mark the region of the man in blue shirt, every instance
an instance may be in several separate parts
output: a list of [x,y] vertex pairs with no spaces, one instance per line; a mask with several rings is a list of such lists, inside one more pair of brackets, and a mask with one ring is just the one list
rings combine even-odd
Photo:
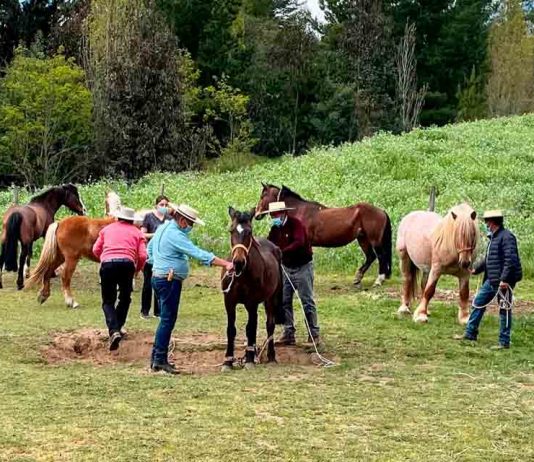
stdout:
[[189,258],[193,258],[208,266],[220,266],[231,272],[233,268],[233,263],[217,257],[212,253],[201,249],[193,244],[189,237],[194,224],[204,225],[196,210],[184,204],[177,206],[169,203],[169,208],[175,211],[173,219],[159,227],[150,242],[148,248],[148,257],[153,266],[152,273],[152,284],[160,304],[160,320],[155,336],[151,362],[151,369],[156,372],[161,371],[172,374],[178,373],[174,366],[168,362],[168,350],[172,332],[176,322],[183,280],[189,276]]

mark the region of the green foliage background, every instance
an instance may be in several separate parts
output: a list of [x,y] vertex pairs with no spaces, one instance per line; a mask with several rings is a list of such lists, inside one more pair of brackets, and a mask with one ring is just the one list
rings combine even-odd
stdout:
[[[518,236],[523,262],[527,275],[534,275],[534,239],[531,234],[534,227],[534,193],[532,189],[534,174],[534,115],[465,123],[416,131],[404,135],[396,136],[384,133],[361,142],[328,149],[318,149],[305,156],[268,161],[237,172],[216,174],[202,173],[186,173],[180,174],[158,173],[148,175],[135,184],[109,180],[81,187],[81,193],[91,216],[101,216],[104,212],[104,198],[107,190],[112,189],[118,192],[124,204],[138,209],[151,207],[163,182],[166,194],[175,202],[186,202],[197,208],[207,223],[206,227],[195,229],[194,236],[198,243],[220,254],[228,253],[229,247],[227,206],[231,205],[242,210],[255,206],[259,198],[262,181],[289,186],[307,198],[314,199],[331,206],[344,206],[367,200],[390,213],[395,231],[402,216],[413,210],[427,208],[430,188],[434,185],[438,188],[437,209],[441,214],[461,201],[467,200],[479,213],[488,208],[502,208],[508,213],[507,224]],[[355,244],[339,249],[316,249],[317,261],[320,268],[348,273],[354,272],[363,257]],[[266,235],[269,223],[265,220],[256,224],[256,235]],[[0,209],[5,210],[11,198],[11,193],[1,192]],[[20,199],[26,199],[26,192]]]

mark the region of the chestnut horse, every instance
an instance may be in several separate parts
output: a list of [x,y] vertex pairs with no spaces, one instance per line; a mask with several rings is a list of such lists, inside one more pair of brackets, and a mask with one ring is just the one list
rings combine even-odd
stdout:
[[[45,235],[49,226],[54,221],[56,212],[63,205],[79,215],[83,215],[87,212],[75,185],[69,184],[51,188],[32,198],[26,206],[11,206],[4,215],[1,238],[2,248],[0,256],[0,288],[2,288],[2,270],[5,263],[5,270],[18,272],[17,289],[22,289],[24,285],[24,276],[29,274],[30,261],[32,256],[33,242]],[[17,261],[17,249],[19,240],[21,244],[21,250],[19,261]]]
[[83,258],[98,262],[92,251],[92,248],[98,237],[100,230],[109,224],[115,221],[114,215],[120,206],[120,198],[113,192],[109,192],[106,197],[106,213],[109,217],[98,219],[86,217],[70,217],[52,224],[48,229],[39,262],[27,281],[25,287],[30,288],[36,284],[41,283],[41,287],[38,298],[39,303],[43,303],[50,297],[50,279],[60,273],[65,302],[68,307],[76,308],[80,305],[74,300],[71,289],[71,280],[79,260]]
[[232,221],[230,230],[232,247],[231,258],[234,264],[234,271],[229,274],[223,271],[221,281],[224,294],[224,299],[227,316],[227,344],[226,355],[222,370],[226,371],[232,369],[234,361],[234,346],[236,334],[236,304],[244,304],[248,314],[248,322],[246,327],[247,343],[245,358],[245,368],[251,368],[255,365],[258,310],[259,303],[264,303],[267,319],[266,323],[268,348],[267,355],[269,362],[275,362],[274,334],[275,324],[283,324],[285,316],[282,306],[282,283],[281,261],[282,255],[280,249],[266,239],[255,239],[252,232],[252,220],[255,214],[255,210],[248,212],[239,212],[230,207],[229,212]]
[[458,319],[461,324],[466,324],[469,314],[468,304],[469,298],[469,268],[472,263],[478,240],[478,229],[476,213],[468,204],[461,204],[451,209],[444,218],[434,212],[426,211],[419,211],[413,212],[404,217],[399,226],[397,241],[397,250],[400,256],[403,281],[402,303],[398,311],[399,314],[410,314],[410,303],[416,292],[417,274],[420,270],[423,274],[421,286],[422,292],[422,300],[413,315],[414,322],[428,322],[428,305],[434,295],[437,283],[442,274],[449,274],[459,278],[460,300]]
[[262,183],[263,188],[259,202],[256,208],[256,218],[261,219],[264,215],[258,214],[268,209],[268,204],[277,201],[284,201],[286,206],[295,209],[288,212],[291,216],[299,218],[305,226],[312,246],[323,247],[339,247],[347,245],[357,240],[366,257],[365,261],[356,273],[354,282],[355,286],[360,286],[365,273],[377,257],[379,264],[379,274],[375,282],[377,286],[382,284],[384,280],[390,278],[392,267],[392,234],[390,218],[385,211],[370,204],[362,202],[348,207],[340,208],[329,208],[317,202],[306,200],[285,186],[279,187]]

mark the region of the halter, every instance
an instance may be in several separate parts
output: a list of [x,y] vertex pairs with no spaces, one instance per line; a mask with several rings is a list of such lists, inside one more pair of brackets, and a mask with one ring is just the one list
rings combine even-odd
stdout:
[[[254,237],[251,237],[250,243],[248,247],[242,244],[237,244],[233,246],[231,251],[232,263],[234,260],[234,255],[236,250],[240,249],[244,250],[245,254],[245,263],[243,269],[243,270],[246,268],[248,261],[248,256],[253,243],[255,241]],[[234,273],[236,278],[241,276],[243,271],[238,274]]]

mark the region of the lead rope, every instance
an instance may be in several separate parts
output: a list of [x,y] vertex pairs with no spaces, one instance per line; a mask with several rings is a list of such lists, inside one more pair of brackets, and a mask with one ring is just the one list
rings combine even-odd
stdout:
[[299,301],[302,311],[306,327],[308,331],[309,337],[310,337],[321,366],[326,367],[324,368],[336,366],[338,364],[333,361],[326,358],[319,353],[316,343],[311,331],[306,315],[303,303],[297,290],[290,278],[283,265],[281,265],[282,271],[292,287]]
[[[509,326],[509,315],[515,303],[513,290],[510,286],[505,292],[500,287],[497,291],[494,297],[485,305],[479,306],[472,304],[473,309],[484,309],[486,308],[497,299],[500,297],[499,308],[506,310],[506,328],[510,327]],[[478,285],[477,287],[477,293],[478,291]]]

